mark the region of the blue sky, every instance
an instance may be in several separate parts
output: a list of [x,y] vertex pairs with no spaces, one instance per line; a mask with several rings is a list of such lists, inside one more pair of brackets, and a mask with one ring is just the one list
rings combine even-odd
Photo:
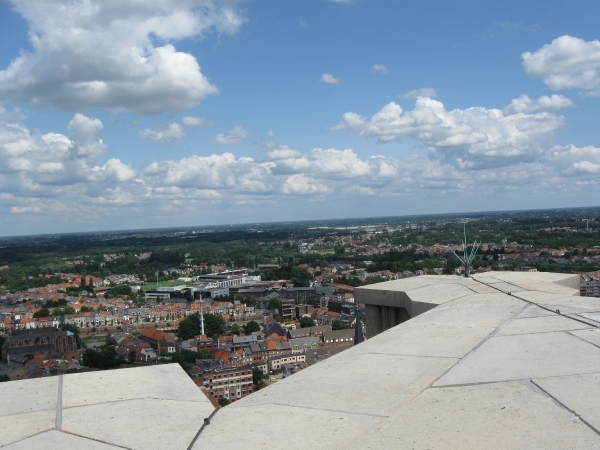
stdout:
[[113,0],[102,1],[17,0],[0,2],[0,235],[292,220],[599,205],[600,169],[600,4],[596,1],[335,1],[328,0],[274,1],[159,0],[152,2]]

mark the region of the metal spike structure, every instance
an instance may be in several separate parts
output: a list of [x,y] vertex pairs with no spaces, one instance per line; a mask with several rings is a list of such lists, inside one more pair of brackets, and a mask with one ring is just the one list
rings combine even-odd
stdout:
[[477,251],[481,245],[481,240],[480,242],[474,241],[471,252],[467,253],[467,248],[466,227],[466,223],[463,223],[464,227],[463,253],[462,257],[457,254],[452,250],[451,250],[454,255],[462,262],[465,267],[465,277],[468,277],[469,275],[468,267],[471,265]]

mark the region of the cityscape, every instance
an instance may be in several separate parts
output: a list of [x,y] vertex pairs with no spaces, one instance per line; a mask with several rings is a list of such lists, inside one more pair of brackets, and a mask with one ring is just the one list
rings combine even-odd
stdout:
[[297,449],[600,449],[600,2],[592,0],[561,2],[342,0],[0,0],[0,430],[2,450],[53,449]]

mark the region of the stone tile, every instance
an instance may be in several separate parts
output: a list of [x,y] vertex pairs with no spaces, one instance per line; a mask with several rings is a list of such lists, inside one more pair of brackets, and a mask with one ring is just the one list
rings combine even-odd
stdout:
[[[186,449],[201,426],[204,418],[208,417],[215,408],[200,402],[195,402],[149,399],[138,399],[63,409],[62,430],[81,436],[133,449],[147,450],[156,449]],[[165,385],[169,384],[169,380],[165,378]]]
[[547,310],[543,308],[536,305],[529,305],[517,318],[519,319],[539,317],[553,317],[557,315],[556,313]]
[[91,450],[114,450],[120,448],[114,446],[68,434],[52,430],[20,441],[2,448],[9,450],[51,449],[70,450],[78,450],[82,449]]
[[[376,345],[365,345],[366,343],[357,346],[355,354],[360,355],[374,352],[384,354],[461,358],[464,356],[494,331],[495,327],[464,326],[432,324],[424,324],[417,327],[397,327],[387,332],[384,339],[379,339]],[[382,335],[378,335],[373,340],[377,339]]]
[[540,333],[562,331],[572,330],[589,329],[590,326],[566,317],[554,314],[554,316],[523,318],[520,317],[510,322],[499,330],[496,336],[502,336],[522,334]]
[[475,292],[467,287],[459,284],[445,284],[442,289],[438,286],[426,286],[410,290],[406,292],[407,300],[405,307],[410,315],[414,317],[432,308],[429,307],[425,309],[419,307],[419,303],[430,305],[438,305],[462,297],[475,294]]
[[[116,370],[92,372],[65,376],[63,380],[63,408],[138,398],[152,398],[189,401],[211,404],[206,397],[178,364],[167,364],[165,365],[143,367],[124,370]],[[98,389],[99,385],[105,388]]]
[[564,295],[562,294],[548,293],[550,292],[535,291],[522,291],[518,293],[518,297],[537,304],[542,303],[543,301],[555,299],[564,297]]
[[58,396],[58,389],[59,377],[48,377],[38,379],[22,380],[0,383],[0,397],[1,401],[0,416],[14,415],[37,411],[51,410],[55,412]]
[[574,330],[569,332],[569,333],[578,337],[599,347],[600,347],[600,329],[589,329],[585,330]]
[[402,356],[383,354],[359,354],[343,352],[232,404],[226,407],[233,409],[251,407],[272,403],[302,407],[314,407],[318,405],[322,408],[338,411],[349,411],[362,414],[386,415],[408,401],[432,383],[456,363],[457,359],[426,357]]
[[562,377],[535,379],[534,382],[568,408],[574,412],[596,429],[600,431],[600,373]]
[[568,297],[563,297],[545,300],[538,302],[539,304],[552,310],[560,309],[561,314],[576,314],[600,312],[600,299],[592,297],[566,296]]
[[504,282],[497,282],[495,283],[489,283],[489,286],[505,293],[513,293],[522,291],[527,290],[514,284],[512,284]]
[[[19,441],[32,436],[55,428],[56,416],[56,409],[52,409],[21,414],[7,415],[0,417],[0,447]],[[16,383],[15,381],[2,384],[11,384]],[[2,397],[2,406],[4,406],[4,400]]]
[[309,407],[305,408],[274,404],[267,404],[260,407],[260,410],[231,409],[232,404],[220,410],[211,421],[211,425],[206,427],[193,447],[194,450],[211,449],[242,449],[247,450],[280,447],[291,450],[320,449],[346,449],[367,430],[371,429],[385,419],[380,417]]
[[517,382],[448,388],[429,389],[391,417],[383,424],[352,444],[352,449],[428,449],[432,450],[473,449],[572,449],[577,448],[600,449],[600,438],[583,423],[576,421],[565,411],[541,394]]
[[419,327],[425,324],[429,324],[482,327],[497,327],[525,307],[527,303],[496,291],[494,294],[474,294],[457,299],[439,306],[392,329],[400,327]]
[[436,382],[436,386],[490,382],[590,373],[600,371],[600,349],[590,345],[565,332],[526,334],[508,336],[496,336],[488,340],[475,351],[468,355]]

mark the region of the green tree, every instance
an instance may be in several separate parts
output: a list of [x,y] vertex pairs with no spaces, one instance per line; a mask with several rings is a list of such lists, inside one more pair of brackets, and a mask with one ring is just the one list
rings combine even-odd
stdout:
[[338,320],[337,319],[332,322],[332,330],[339,330],[348,329],[351,327]]
[[277,298],[271,298],[269,301],[269,309],[274,310],[274,309],[278,309],[280,306],[280,300]]
[[82,359],[83,365],[104,370],[116,367],[118,365],[122,362],[121,358],[117,358],[117,354],[114,348],[110,346],[102,346],[100,350],[94,349],[87,349],[83,354]]
[[222,407],[224,407],[230,404],[230,401],[227,399],[223,397],[218,400],[219,405]]
[[64,323],[64,322],[60,324],[59,328],[64,331],[69,331],[73,333],[75,335],[76,343],[78,349],[83,348],[85,348],[85,345],[80,337],[79,333],[79,329],[76,325]]
[[253,384],[256,385],[263,379],[263,371],[258,367],[254,367],[252,370]]
[[[180,323],[178,327],[178,335],[180,339],[189,339],[200,334],[199,315],[197,312],[188,316],[183,320]],[[204,314],[205,334],[210,337],[217,335],[224,334],[226,330],[225,322],[222,316],[213,314]]]
[[303,317],[300,322],[301,328],[305,328],[312,327],[316,326],[316,325],[313,319],[309,317]]
[[244,333],[248,335],[254,332],[256,332],[260,331],[260,327],[258,323],[255,321],[249,321],[244,327]]
[[50,316],[50,312],[48,308],[44,307],[37,311],[33,314],[33,318],[48,317]]
[[128,359],[129,363],[134,363],[137,359],[137,353],[135,349],[133,349],[128,352]]
[[240,334],[241,328],[237,323],[235,323],[231,325],[231,330],[232,334],[236,335],[236,336]]

